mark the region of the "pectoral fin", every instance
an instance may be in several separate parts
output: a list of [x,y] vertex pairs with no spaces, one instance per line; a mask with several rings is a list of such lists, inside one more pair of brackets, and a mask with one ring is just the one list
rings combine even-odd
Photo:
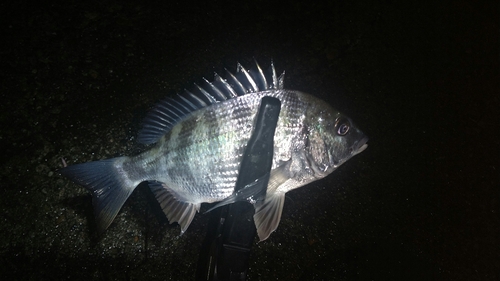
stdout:
[[254,220],[257,231],[260,241],[267,239],[272,232],[276,230],[279,224],[285,199],[285,193],[274,193],[270,194],[267,194],[265,201],[257,201],[255,205],[254,204],[255,209]]
[[287,189],[283,188],[294,183],[290,180],[289,167],[291,161],[285,162],[279,167],[271,171],[267,192],[265,200],[259,200],[254,205],[255,210],[254,221],[260,241],[267,239],[272,232],[276,230],[279,224],[281,217]]
[[177,222],[181,227],[181,235],[186,231],[195,215],[199,210],[200,204],[191,203],[178,200],[177,196],[164,184],[159,182],[150,182],[149,184],[150,188],[154,194],[161,207],[163,211],[167,217],[170,223]]

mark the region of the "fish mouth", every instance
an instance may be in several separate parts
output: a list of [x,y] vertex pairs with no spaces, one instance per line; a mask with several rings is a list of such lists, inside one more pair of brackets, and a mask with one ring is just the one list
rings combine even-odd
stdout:
[[357,143],[354,150],[353,151],[353,156],[358,154],[362,152],[367,148],[368,144],[367,145],[368,137],[365,136]]

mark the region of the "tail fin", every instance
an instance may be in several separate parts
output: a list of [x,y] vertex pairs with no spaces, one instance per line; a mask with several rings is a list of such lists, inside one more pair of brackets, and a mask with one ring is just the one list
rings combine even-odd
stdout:
[[92,201],[94,212],[97,222],[97,226],[99,233],[104,232],[112,222],[127,199],[139,183],[129,180],[126,173],[123,169],[123,163],[128,157],[119,157],[110,159],[73,165],[63,168],[59,171],[62,175],[91,191],[92,195]]

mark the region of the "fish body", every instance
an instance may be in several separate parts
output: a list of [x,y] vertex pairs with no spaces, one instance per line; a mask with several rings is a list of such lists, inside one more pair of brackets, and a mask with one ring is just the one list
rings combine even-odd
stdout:
[[[138,138],[141,143],[154,145],[151,149],[132,157],[127,156],[69,166],[60,170],[61,174],[84,186],[92,192],[94,209],[99,228],[102,232],[109,226],[127,198],[141,182],[147,181],[152,191],[170,222],[179,222],[182,234],[188,227],[202,203],[220,202],[218,206],[241,200],[252,200],[255,207],[254,220],[260,240],[265,240],[278,226],[286,192],[327,176],[343,163],[366,148],[367,137],[348,118],[318,98],[302,92],[283,89],[283,75],[277,77],[273,64],[265,74],[257,63],[256,69],[247,71],[239,64],[237,75],[228,74],[228,79],[222,79],[217,74],[214,82],[205,81],[205,87],[197,87],[197,92],[186,92],[182,95],[161,101],[147,116]],[[281,109],[274,137],[274,150],[270,177],[266,197],[255,201],[246,192],[244,197],[233,193],[244,151],[251,136],[261,99],[267,95],[281,100]]]

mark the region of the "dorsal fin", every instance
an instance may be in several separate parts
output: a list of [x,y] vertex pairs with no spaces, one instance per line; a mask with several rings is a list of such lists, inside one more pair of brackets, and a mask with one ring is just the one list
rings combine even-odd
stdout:
[[140,131],[137,139],[139,143],[146,144],[151,144],[156,142],[165,134],[172,129],[175,125],[192,112],[211,105],[215,103],[223,101],[243,95],[268,90],[276,90],[283,89],[284,71],[278,78],[272,60],[268,71],[264,72],[255,60],[256,68],[248,71],[239,63],[237,65],[237,71],[234,75],[226,69],[228,74],[225,80],[216,73],[212,82],[204,78],[204,86],[199,86],[195,84],[195,88],[191,91],[186,90],[182,93],[173,98],[169,97],[157,103],[147,115],[143,123],[143,127]]

